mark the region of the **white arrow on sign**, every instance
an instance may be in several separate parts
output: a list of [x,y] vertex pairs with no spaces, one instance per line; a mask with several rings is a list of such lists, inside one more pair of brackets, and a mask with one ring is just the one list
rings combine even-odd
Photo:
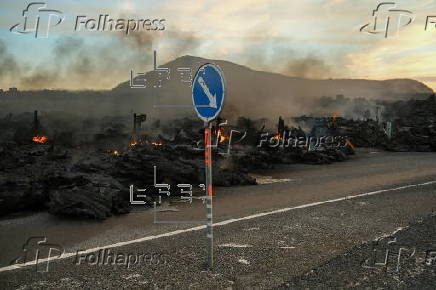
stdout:
[[199,77],[198,81],[204,92],[208,98],[209,100],[209,107],[215,108],[215,109],[217,108],[216,99],[216,95],[212,95],[203,78],[201,77]]

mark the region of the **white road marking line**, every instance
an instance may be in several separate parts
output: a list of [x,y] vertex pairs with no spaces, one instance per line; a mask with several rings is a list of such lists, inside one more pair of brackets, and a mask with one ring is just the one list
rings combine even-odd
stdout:
[[256,178],[256,183],[257,181],[258,185],[266,185],[276,183],[286,183],[290,182],[297,181],[297,179],[291,179],[287,178],[281,179],[277,179],[265,177],[266,178]]
[[244,244],[228,243],[224,244],[221,244],[217,246],[219,247],[223,247],[240,248],[246,248],[253,247],[252,245]]
[[390,233],[386,234],[382,234],[382,235],[375,238],[374,241],[378,241],[382,239],[389,238],[387,237],[392,237],[399,232],[400,232],[409,228],[409,226],[405,226],[407,227],[400,227],[396,229],[396,230],[389,234]]
[[293,207],[280,209],[268,212],[265,212],[252,215],[235,219],[232,219],[220,222],[214,224],[214,226],[220,226],[229,224],[235,222],[244,220],[248,220],[269,215],[274,214],[281,213],[293,210],[311,207],[328,203],[332,203],[361,197],[374,195],[386,192],[392,191],[396,191],[409,188],[424,186],[434,184],[436,184],[436,181],[431,181],[425,183],[409,185],[399,187],[395,188],[381,190],[365,193],[354,195],[347,196],[335,199],[324,201],[311,203]]
[[[286,212],[293,210],[306,208],[324,204],[337,202],[362,197],[369,196],[391,191],[396,191],[411,188],[424,186],[434,184],[436,184],[436,181],[430,181],[425,183],[408,185],[390,189],[386,189],[342,197],[334,199],[306,204],[298,206],[279,209],[274,211],[264,212],[244,217],[231,219],[216,223],[212,226],[221,226],[226,225],[240,221],[255,219],[256,218]],[[81,255],[96,252],[100,250],[114,248],[157,239],[165,237],[170,237],[184,233],[197,231],[205,229],[206,225],[203,225],[182,230],[178,230],[166,233],[150,236],[143,237],[138,239],[116,243],[109,245],[97,247],[83,251],[80,251]],[[0,268],[0,272],[2,272],[19,269],[36,264],[36,260],[25,263],[12,265]],[[75,256],[77,254],[73,252],[71,253],[65,253],[59,257],[40,259],[37,262],[42,263],[49,261],[65,259]]]
[[391,235],[394,235],[399,232],[404,230],[406,228],[404,227],[400,227],[396,229]]
[[250,264],[248,260],[241,258],[237,261],[243,264],[248,265]]
[[258,227],[251,227],[253,228],[242,229],[245,231],[253,231],[260,230],[260,228]]

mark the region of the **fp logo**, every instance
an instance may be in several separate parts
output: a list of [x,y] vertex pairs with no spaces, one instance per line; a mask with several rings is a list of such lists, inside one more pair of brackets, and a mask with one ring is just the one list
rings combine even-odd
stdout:
[[60,258],[64,252],[64,249],[60,245],[47,243],[47,237],[30,237],[22,247],[23,251],[21,256],[13,260],[10,264],[23,264],[31,262],[35,264],[37,272],[48,272],[49,268],[49,263],[51,259]]
[[372,14],[373,20],[360,28],[360,32],[364,31],[368,33],[374,34],[378,34],[383,33],[386,38],[393,36],[398,36],[400,28],[404,27],[410,24],[414,21],[415,17],[414,18],[412,11],[396,9],[396,4],[393,2],[386,2],[379,4]]
[[10,31],[16,33],[21,34],[25,34],[34,33],[35,38],[48,38],[49,31],[50,27],[58,26],[64,19],[63,13],[57,10],[47,9],[46,10],[47,4],[43,2],[34,2],[29,4],[22,14],[24,19],[23,18],[23,23],[16,24],[10,28]]

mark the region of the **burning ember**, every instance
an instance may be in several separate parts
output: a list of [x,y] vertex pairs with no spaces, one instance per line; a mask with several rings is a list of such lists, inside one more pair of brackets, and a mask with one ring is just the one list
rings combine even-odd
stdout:
[[104,151],[113,154],[111,155],[117,156],[121,155],[121,152],[117,150],[112,150],[108,149],[110,150],[106,150]]
[[225,142],[228,138],[229,137],[225,136],[225,132],[223,128],[219,128],[217,131],[217,138],[219,142],[220,143],[221,143]]
[[347,140],[346,138],[346,145],[352,148],[353,150],[355,147],[348,138]]
[[157,141],[153,141],[151,142],[147,140],[141,139],[136,139],[132,137],[130,142],[129,143],[129,147],[133,147],[145,145],[161,146],[164,145],[162,142]]
[[47,142],[48,140],[47,136],[36,136],[32,138],[33,143],[34,142],[43,144]]
[[282,139],[281,135],[277,133],[274,137],[273,135],[273,139],[280,140]]
[[133,140],[129,142],[129,146],[132,147],[140,145],[140,143],[135,140]]

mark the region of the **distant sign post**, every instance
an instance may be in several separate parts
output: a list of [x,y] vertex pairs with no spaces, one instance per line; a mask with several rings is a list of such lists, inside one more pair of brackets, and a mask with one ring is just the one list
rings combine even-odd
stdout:
[[213,264],[213,236],[212,203],[213,190],[212,175],[212,152],[211,148],[212,144],[211,139],[211,121],[217,117],[221,110],[224,101],[225,93],[225,87],[223,74],[220,68],[214,64],[206,64],[200,67],[194,78],[192,88],[192,95],[193,105],[199,118],[203,120],[205,125],[204,134],[205,163],[207,199],[207,263],[212,270]]

